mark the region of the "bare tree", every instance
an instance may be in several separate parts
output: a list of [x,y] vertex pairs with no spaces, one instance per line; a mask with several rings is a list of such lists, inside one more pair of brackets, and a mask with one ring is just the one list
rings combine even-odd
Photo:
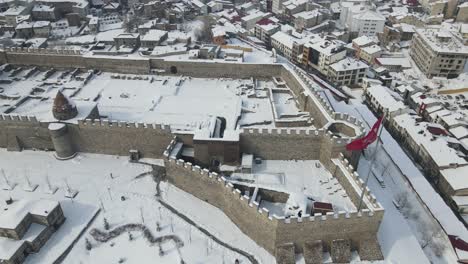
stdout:
[[124,16],[123,27],[126,32],[134,32],[142,22],[142,19],[137,15],[133,12],[129,12]]
[[110,226],[106,218],[103,219],[104,228],[105,230],[109,230],[110,228]]
[[426,219],[422,221],[418,221],[418,230],[422,236],[419,241],[422,248],[424,249],[428,246],[436,256],[441,257],[446,248],[446,244],[443,239],[443,233],[440,227],[432,222],[428,222]]
[[211,43],[212,39],[212,23],[213,25],[212,19],[208,16],[204,16],[199,19],[202,23],[203,23],[201,27],[194,29],[194,34],[197,40],[201,42],[207,43]]
[[85,246],[88,251],[92,249],[92,246],[88,238],[86,238],[85,241]]

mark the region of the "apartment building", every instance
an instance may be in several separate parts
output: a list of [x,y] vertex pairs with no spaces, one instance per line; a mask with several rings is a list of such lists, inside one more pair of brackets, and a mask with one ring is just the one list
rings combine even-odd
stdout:
[[271,36],[271,44],[274,49],[279,53],[285,56],[289,60],[293,62],[300,62],[299,56],[302,55],[304,45],[304,41],[293,36],[287,34],[281,31],[279,31]]
[[271,36],[280,30],[281,26],[266,18],[257,22],[255,26],[254,31],[255,37],[259,39],[265,43],[268,47],[271,43]]
[[410,54],[420,70],[428,77],[431,78],[435,76],[453,78],[451,77],[456,77],[462,72],[468,56],[468,47],[464,46],[460,36],[453,32],[438,28],[421,28],[416,30],[413,39]]
[[328,75],[329,66],[332,64],[345,58],[346,54],[345,43],[341,41],[337,40],[324,40],[311,44],[307,44],[305,49],[307,49],[306,54],[307,52],[306,58],[309,65],[310,66],[316,69],[325,75]]
[[351,86],[361,85],[365,76],[366,72],[369,67],[368,65],[361,61],[353,58],[348,58],[341,60],[330,65],[328,74],[327,75],[330,81],[338,86],[346,85]]

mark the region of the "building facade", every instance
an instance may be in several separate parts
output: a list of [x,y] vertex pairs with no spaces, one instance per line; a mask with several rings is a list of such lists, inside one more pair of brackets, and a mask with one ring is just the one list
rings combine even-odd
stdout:
[[420,70],[429,78],[436,77],[447,77],[449,78],[458,76],[462,72],[468,56],[468,49],[455,33],[436,28],[426,28],[424,29],[416,29],[413,39],[410,54]]

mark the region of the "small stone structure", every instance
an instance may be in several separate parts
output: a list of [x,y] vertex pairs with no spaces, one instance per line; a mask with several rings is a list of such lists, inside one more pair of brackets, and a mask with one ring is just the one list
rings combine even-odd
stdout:
[[334,263],[349,263],[351,260],[351,248],[349,240],[343,239],[332,240],[331,251],[331,256]]
[[295,256],[295,251],[294,244],[292,243],[289,243],[278,246],[276,249],[276,260],[278,264],[294,264],[296,263]]
[[23,200],[12,202],[14,203],[3,208],[3,212],[0,216],[0,262],[3,264],[18,264],[23,262],[28,254],[39,251],[40,249],[65,220],[65,218],[59,202],[47,200]]
[[309,241],[305,243],[304,244],[304,257],[306,264],[322,264],[323,262],[323,245],[321,240],[318,240],[314,241]]

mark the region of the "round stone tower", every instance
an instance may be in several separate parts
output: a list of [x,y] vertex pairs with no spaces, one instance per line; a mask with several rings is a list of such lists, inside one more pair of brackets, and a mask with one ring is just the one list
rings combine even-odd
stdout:
[[78,112],[76,106],[73,101],[63,94],[62,91],[58,91],[56,96],[54,100],[52,112],[53,112],[53,116],[58,120],[68,120],[73,118],[77,116]]
[[72,141],[67,128],[66,124],[62,123],[50,123],[48,127],[49,132],[55,149],[56,154],[55,155],[57,159],[64,160],[73,158],[76,154]]

